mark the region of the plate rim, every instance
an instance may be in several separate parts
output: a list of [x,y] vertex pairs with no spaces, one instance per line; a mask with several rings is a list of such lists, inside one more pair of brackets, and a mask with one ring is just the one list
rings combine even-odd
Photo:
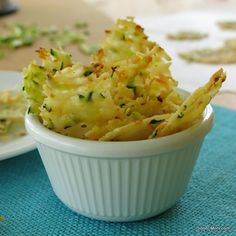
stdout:
[[[19,146],[16,146],[16,148],[12,148],[11,150],[4,151],[4,144],[3,145],[0,149],[0,161],[15,157],[33,150],[36,149],[36,144],[29,134],[27,134],[27,135],[13,140],[17,143],[17,139],[23,140],[21,139],[25,138],[29,138],[29,140],[25,140],[28,142],[24,144],[24,143]],[[9,75],[7,76],[13,76],[15,80],[18,80],[18,76],[20,80],[21,73],[19,71],[15,70],[0,70],[0,75],[0,80],[3,80],[5,78],[1,78],[2,77],[7,74]],[[5,89],[0,86],[0,90]],[[11,141],[10,141],[5,144],[7,144],[11,143]],[[1,149],[2,149],[3,149],[2,152]],[[17,87],[17,84],[16,85]]]

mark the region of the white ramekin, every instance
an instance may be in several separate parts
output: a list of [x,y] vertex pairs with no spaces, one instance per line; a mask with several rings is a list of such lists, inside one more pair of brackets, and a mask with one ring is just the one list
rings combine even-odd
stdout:
[[213,112],[212,108],[209,104],[205,110],[203,120],[190,128],[178,133],[157,139],[137,141],[117,142],[106,142],[83,140],[69,137],[61,135],[49,130],[42,125],[36,116],[26,115],[26,126],[28,133],[35,139],[40,154],[54,191],[60,200],[67,206],[74,211],[91,218],[109,221],[134,221],[143,219],[154,216],[163,212],[175,204],[185,191],[190,178],[203,141],[205,136],[213,126]]

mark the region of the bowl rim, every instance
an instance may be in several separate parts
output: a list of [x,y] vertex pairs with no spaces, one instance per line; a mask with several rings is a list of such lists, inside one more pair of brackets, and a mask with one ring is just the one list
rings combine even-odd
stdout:
[[[166,136],[161,137],[154,139],[131,141],[104,141],[88,140],[71,137],[60,134],[45,127],[39,120],[37,116],[30,114],[26,114],[25,119],[25,125],[28,132],[35,140],[37,145],[42,144],[44,145],[65,153],[69,153],[79,155],[86,157],[105,158],[133,158],[151,156],[155,156],[162,153],[168,153],[182,148],[203,139],[213,126],[214,115],[212,106],[209,103],[203,113],[203,119],[196,124],[182,131]],[[187,91],[181,89],[181,92],[188,95]]]

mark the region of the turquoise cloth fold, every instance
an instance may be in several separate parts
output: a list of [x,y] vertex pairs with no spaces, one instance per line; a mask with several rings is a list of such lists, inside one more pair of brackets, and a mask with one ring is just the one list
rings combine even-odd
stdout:
[[236,235],[236,112],[218,107],[214,107],[215,113],[215,127],[206,138],[187,190],[183,197],[178,201],[176,205],[161,215],[143,221],[131,223],[110,223],[90,219],[73,212],[63,205],[54,194],[39,155],[37,151],[33,151],[17,157],[0,162],[0,216],[4,216],[4,220],[0,222],[0,236],[56,235],[103,236],[144,236],[169,235],[173,236],[194,235]]

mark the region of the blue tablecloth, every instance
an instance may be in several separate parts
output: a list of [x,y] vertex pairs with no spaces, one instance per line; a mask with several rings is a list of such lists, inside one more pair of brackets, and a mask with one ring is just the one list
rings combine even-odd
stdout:
[[61,203],[54,194],[51,187],[37,150],[11,159],[0,162],[0,215],[4,216],[4,220],[0,222],[0,235],[20,236],[35,235],[48,235],[111,236],[120,236],[125,235],[130,236],[141,235],[139,236],[158,235],[236,235],[236,112],[217,107],[215,107],[215,126],[211,133],[207,136],[188,188],[187,192],[175,206],[163,214],[159,216],[143,221],[131,223],[110,223],[90,219],[72,212]]

